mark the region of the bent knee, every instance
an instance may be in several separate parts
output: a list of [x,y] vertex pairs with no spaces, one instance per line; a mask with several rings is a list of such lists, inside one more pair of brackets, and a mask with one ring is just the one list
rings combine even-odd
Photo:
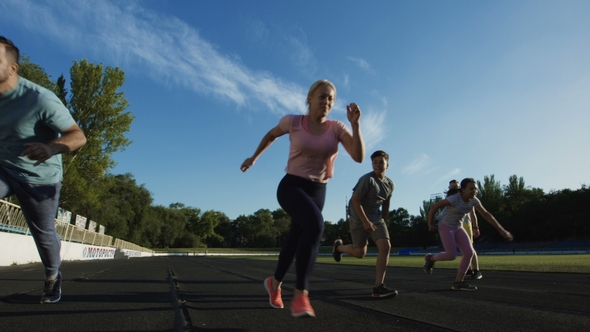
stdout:
[[390,251],[391,249],[391,244],[389,240],[390,239],[384,238],[382,239],[378,239],[376,242],[377,248],[378,246],[379,251]]

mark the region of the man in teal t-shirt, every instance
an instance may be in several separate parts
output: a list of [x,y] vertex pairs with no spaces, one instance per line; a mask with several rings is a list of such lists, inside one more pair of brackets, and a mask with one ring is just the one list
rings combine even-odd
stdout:
[[61,285],[62,277],[59,269],[61,262],[60,254],[61,242],[55,228],[55,219],[57,212],[62,176],[62,167],[61,154],[76,150],[86,143],[85,135],[72,117],[69,111],[54,93],[38,85],[18,76],[19,49],[9,40],[0,35],[0,198],[16,195],[45,268],[45,285],[41,303],[55,303],[61,299]]

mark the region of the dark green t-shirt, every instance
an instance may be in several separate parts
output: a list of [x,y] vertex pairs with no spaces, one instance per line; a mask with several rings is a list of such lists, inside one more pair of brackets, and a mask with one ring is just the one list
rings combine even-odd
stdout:
[[46,161],[35,167],[32,165],[36,162],[20,155],[25,149],[24,144],[35,142],[46,143],[58,137],[60,133],[72,126],[75,122],[69,111],[54,93],[21,77],[14,89],[0,95],[0,166],[15,179],[20,182],[35,184],[52,184],[62,181],[62,166],[61,155],[55,155]]

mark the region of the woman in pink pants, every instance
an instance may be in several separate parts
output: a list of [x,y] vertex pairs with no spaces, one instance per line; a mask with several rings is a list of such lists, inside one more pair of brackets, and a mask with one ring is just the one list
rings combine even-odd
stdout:
[[478,288],[468,284],[463,281],[465,274],[469,267],[474,251],[471,241],[466,231],[462,226],[462,222],[465,216],[474,208],[493,226],[498,230],[502,237],[509,241],[513,241],[513,236],[500,225],[493,215],[486,210],[476,196],[478,192],[476,181],[472,178],[466,178],[461,181],[460,188],[448,195],[446,199],[441,200],[435,203],[430,209],[428,217],[428,224],[429,230],[434,232],[438,228],[433,224],[434,215],[440,208],[444,208],[438,219],[439,221],[438,226],[439,232],[445,251],[435,255],[427,254],[425,257],[424,269],[427,274],[432,274],[434,263],[437,261],[455,260],[456,256],[456,248],[458,247],[462,255],[457,274],[452,289],[455,290],[465,290],[472,291]]

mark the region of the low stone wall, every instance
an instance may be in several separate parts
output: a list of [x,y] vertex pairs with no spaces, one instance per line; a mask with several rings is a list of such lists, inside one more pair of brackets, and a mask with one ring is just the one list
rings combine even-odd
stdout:
[[[31,236],[19,234],[0,232],[0,266],[5,266],[25,264],[41,262],[37,249]],[[114,259],[117,249],[112,247],[103,247],[62,241],[61,252],[62,261],[75,260]],[[127,256],[143,256],[134,253]]]

